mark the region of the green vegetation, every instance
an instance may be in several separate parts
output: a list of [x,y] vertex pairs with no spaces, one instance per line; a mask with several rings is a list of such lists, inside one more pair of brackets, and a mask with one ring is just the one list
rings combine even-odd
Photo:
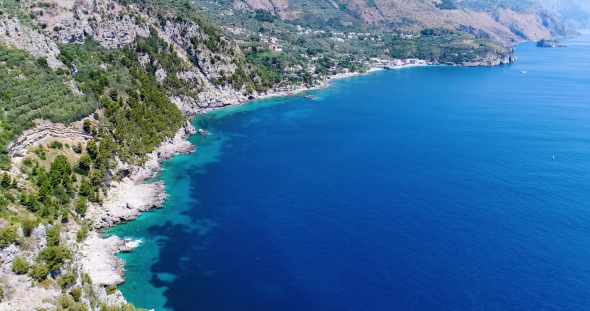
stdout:
[[18,244],[19,238],[16,226],[7,226],[0,230],[0,246],[1,248],[5,248],[9,246],[9,245],[13,243]]
[[82,295],[82,289],[78,287],[71,289],[70,294],[74,300],[75,302],[79,302]]
[[397,37],[392,38],[386,42],[390,52],[389,55],[393,58],[417,58],[440,63],[449,63],[458,64],[471,61],[491,55],[496,56],[502,48],[488,40],[484,39],[479,39],[475,36],[464,32],[444,29],[426,29],[421,31],[422,35],[411,39],[405,39]]
[[34,279],[38,281],[42,281],[46,279],[47,275],[49,272],[48,268],[44,265],[34,264],[31,268],[29,275],[30,276]]
[[62,289],[65,289],[71,286],[71,285],[75,284],[77,277],[77,275],[73,273],[65,273],[58,279],[58,283]]
[[105,288],[107,295],[110,295],[116,292],[117,288],[117,286],[115,285],[110,285]]
[[66,84],[70,75],[58,75],[52,70],[47,68],[25,51],[10,49],[0,45],[0,105],[4,111],[0,116],[0,169],[7,169],[10,163],[6,148],[9,141],[13,139],[25,129],[32,127],[34,119],[45,119],[54,122],[68,123],[88,115],[99,106],[99,102],[86,96],[74,94]]
[[19,257],[17,257],[13,260],[12,267],[12,271],[13,271],[18,274],[26,274],[28,271],[30,267],[27,261]]
[[565,47],[565,44],[562,43],[556,40],[540,39],[536,44],[537,47]]
[[[29,218],[22,221],[21,226],[25,237],[29,237],[34,229],[38,226],[39,222],[36,218]],[[25,193],[23,192],[22,192],[23,194]]]
[[39,262],[43,262],[45,266],[49,272],[55,272],[59,270],[66,259],[71,259],[72,255],[70,250],[62,246],[49,246],[42,249],[39,253],[37,260]]

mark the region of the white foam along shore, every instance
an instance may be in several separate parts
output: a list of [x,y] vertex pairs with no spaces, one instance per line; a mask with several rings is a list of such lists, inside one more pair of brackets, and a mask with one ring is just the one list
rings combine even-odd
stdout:
[[[128,171],[129,175],[121,180],[110,184],[109,190],[102,206],[94,205],[89,207],[86,218],[93,221],[94,229],[108,228],[120,223],[130,221],[152,208],[160,208],[166,198],[164,184],[160,181],[148,184],[146,180],[154,177],[161,169],[160,163],[176,155],[193,152],[196,148],[186,139],[198,132],[190,122],[186,121],[172,139],[168,139],[159,147],[148,155],[148,161],[142,166],[132,166],[120,164],[120,168]],[[84,258],[82,262],[82,268],[96,283],[106,285],[116,285],[124,282],[124,263],[116,257],[117,253],[131,251],[141,243],[131,243],[127,240],[116,237],[105,238],[96,232],[92,232],[81,247]],[[373,73],[385,69],[374,67],[363,73],[356,72],[336,74],[311,87],[304,86],[290,90],[271,92],[257,97],[252,100],[284,96],[290,96],[303,92],[327,87],[330,81]],[[119,294],[110,299],[114,302],[125,302],[124,297]],[[210,110],[221,108],[211,108]],[[402,66],[409,67],[414,65]]]

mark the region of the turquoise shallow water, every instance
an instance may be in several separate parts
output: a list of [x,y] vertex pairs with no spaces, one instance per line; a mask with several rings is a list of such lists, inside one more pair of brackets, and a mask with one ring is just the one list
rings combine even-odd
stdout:
[[166,161],[161,176],[170,197],[163,209],[146,213],[133,222],[110,229],[110,233],[144,240],[135,252],[120,255],[126,262],[126,283],[120,287],[126,298],[138,306],[166,310],[336,310],[453,309],[586,309],[590,307],[590,86],[590,35],[566,40],[567,49],[540,49],[529,43],[517,46],[517,64],[490,68],[426,67],[388,71],[334,82],[328,89],[311,92],[317,97],[316,101],[297,97],[268,99],[195,117],[195,126],[211,131],[213,135],[190,137],[198,152]]

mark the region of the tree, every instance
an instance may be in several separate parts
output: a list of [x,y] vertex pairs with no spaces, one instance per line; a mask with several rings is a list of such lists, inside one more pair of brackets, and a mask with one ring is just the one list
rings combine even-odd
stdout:
[[19,257],[15,257],[12,264],[12,271],[18,274],[25,274],[28,272],[29,268],[30,267],[28,262],[25,260]]
[[98,154],[98,147],[95,140],[94,139],[90,139],[92,140],[89,140],[86,146],[86,149],[89,156],[93,159],[95,159]]
[[83,129],[84,131],[89,133],[90,132],[91,132],[92,125],[89,119],[85,119],[83,123]]
[[46,237],[47,245],[48,247],[52,246],[56,246],[59,245],[60,239],[60,227],[57,225],[54,226],[46,229]]
[[80,197],[76,203],[75,208],[76,213],[77,213],[82,216],[84,216],[87,209],[86,199],[84,197]]
[[38,65],[44,69],[50,68],[49,67],[49,66],[46,58],[42,57],[39,57],[36,62],[37,62],[37,66]]
[[82,170],[86,172],[90,169],[92,162],[90,155],[86,154],[81,156],[78,163],[78,167]]
[[20,203],[24,206],[26,206],[28,202],[28,198],[27,194],[25,190],[22,190],[20,196]]
[[11,179],[7,172],[4,172],[1,179],[0,184],[3,188],[10,188],[11,184]]
[[79,190],[79,194],[83,196],[89,197],[90,196],[93,194],[93,190],[90,184],[87,180],[82,180]]

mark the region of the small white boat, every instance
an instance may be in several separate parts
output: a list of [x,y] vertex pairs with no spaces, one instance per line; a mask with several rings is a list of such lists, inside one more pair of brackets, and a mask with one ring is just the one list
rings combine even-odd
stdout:
[[528,73],[525,71],[520,71],[520,73],[524,74]]

